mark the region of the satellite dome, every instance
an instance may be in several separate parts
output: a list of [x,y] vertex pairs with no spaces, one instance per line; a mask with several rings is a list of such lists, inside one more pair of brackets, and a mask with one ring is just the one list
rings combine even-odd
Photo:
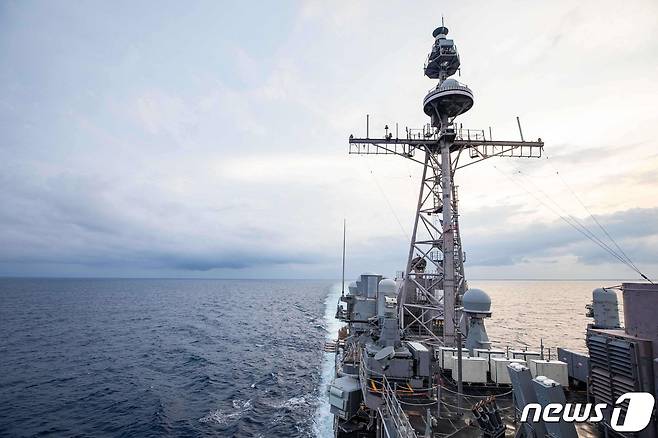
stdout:
[[384,294],[387,295],[395,295],[397,292],[397,285],[395,281],[391,279],[384,279],[379,282],[378,289],[379,287],[379,292]]
[[602,288],[598,288],[593,290],[593,300],[596,302],[603,302],[618,303],[617,296],[614,290]]
[[441,84],[439,88],[442,89],[446,89],[453,88],[457,87],[461,85],[458,81],[452,78],[449,78],[444,80]]
[[447,78],[438,87],[430,91],[423,100],[423,110],[428,116],[439,115],[444,115],[448,117],[455,117],[471,109],[474,101],[473,92],[465,85],[452,78]]
[[481,313],[490,314],[491,304],[491,300],[488,294],[482,290],[473,288],[467,290],[462,299],[464,312],[471,313]]

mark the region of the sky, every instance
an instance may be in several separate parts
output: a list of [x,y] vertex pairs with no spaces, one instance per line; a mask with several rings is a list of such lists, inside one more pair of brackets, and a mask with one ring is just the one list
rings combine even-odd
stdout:
[[475,106],[457,120],[466,128],[492,130],[495,139],[519,139],[515,116],[521,117],[525,139],[541,137],[546,143],[543,159],[493,158],[456,172],[467,278],[638,279],[637,275],[566,224],[559,216],[573,215],[606,240],[591,213],[646,275],[658,278],[658,80],[658,4],[654,1],[613,2],[435,1],[420,2],[201,2],[4,1],[0,3],[0,276],[283,278],[340,278],[343,219],[347,219],[347,276],[370,270],[390,276],[405,266],[420,176],[419,165],[396,157],[348,155],[348,136],[365,134],[365,116],[370,113],[370,133],[384,135],[384,125],[418,128],[430,121],[422,111],[422,98],[436,84],[421,71],[442,15],[460,52],[462,66],[459,78],[475,92]]

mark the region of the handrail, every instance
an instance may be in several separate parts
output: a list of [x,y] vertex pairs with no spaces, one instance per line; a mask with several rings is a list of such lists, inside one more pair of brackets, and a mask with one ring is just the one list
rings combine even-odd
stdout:
[[472,93],[472,90],[465,84],[459,82],[455,80],[456,84],[452,84],[444,85],[444,83],[442,83],[432,88],[427,91],[428,94],[432,93],[436,91],[459,90],[465,91],[466,90]]
[[395,391],[391,389],[389,382],[385,375],[382,377],[382,399],[384,402],[384,406],[396,429],[397,436],[404,438],[418,438],[416,433],[411,424],[406,414],[402,409],[396,396]]
[[367,378],[365,370],[365,366],[363,358],[363,353],[360,349],[359,354],[359,381],[362,393],[364,398],[365,398],[368,392],[367,385]]
[[[395,428],[395,437],[408,438],[418,438],[406,414],[401,407],[395,392],[391,387],[388,380],[384,374],[381,374],[381,379],[382,387],[381,394],[386,416],[391,419]],[[364,397],[368,394],[368,390],[367,385],[368,377],[366,373],[366,367],[363,355],[363,351],[360,351],[359,377],[361,389]],[[380,414],[383,418],[382,408],[380,408]],[[388,435],[388,430],[384,428],[385,433]]]

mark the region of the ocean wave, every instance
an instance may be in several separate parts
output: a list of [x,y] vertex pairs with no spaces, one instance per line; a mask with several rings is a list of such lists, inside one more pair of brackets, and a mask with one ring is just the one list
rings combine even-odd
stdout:
[[276,409],[281,409],[294,410],[303,407],[307,407],[314,404],[313,395],[308,393],[307,395],[291,397],[286,400],[278,402],[265,402],[270,407]]
[[235,411],[229,412],[219,409],[213,411],[198,420],[200,423],[216,423],[222,425],[227,425],[233,421],[237,421],[248,411],[252,409],[252,402],[250,399],[245,401],[240,399],[232,400],[232,404]]
[[[325,321],[325,301],[333,283],[326,281],[280,281],[274,294],[271,282],[220,280],[128,280],[119,282],[107,280],[0,280],[0,289],[7,304],[0,309],[0,321],[15,329],[14,336],[3,345],[2,357],[7,365],[0,378],[0,390],[9,396],[2,404],[3,418],[0,422],[0,436],[35,436],[46,433],[112,436],[123,430],[129,435],[148,437],[171,436],[218,436],[253,437],[259,434],[270,437],[303,437],[312,434],[320,390],[323,355],[321,346],[328,334],[312,327]],[[239,308],[249,302],[248,316],[227,310]],[[65,318],[58,318],[60,308],[75,309]],[[108,318],[108,302],[112,313]]]

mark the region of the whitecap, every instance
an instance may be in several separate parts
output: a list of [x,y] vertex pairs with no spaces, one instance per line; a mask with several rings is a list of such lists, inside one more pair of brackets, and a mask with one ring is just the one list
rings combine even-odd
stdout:
[[310,393],[309,395],[292,397],[284,401],[276,402],[272,402],[266,403],[271,407],[277,409],[288,409],[293,410],[311,404],[309,400],[311,398]]
[[235,409],[244,410],[251,408],[251,399],[245,401],[240,399],[234,399],[232,402],[233,406]]
[[200,423],[216,423],[222,425],[226,425],[233,421],[242,417],[245,413],[251,409],[252,405],[251,400],[246,400],[236,399],[231,402],[235,410],[234,412],[229,412],[219,409],[213,411],[198,420]]

